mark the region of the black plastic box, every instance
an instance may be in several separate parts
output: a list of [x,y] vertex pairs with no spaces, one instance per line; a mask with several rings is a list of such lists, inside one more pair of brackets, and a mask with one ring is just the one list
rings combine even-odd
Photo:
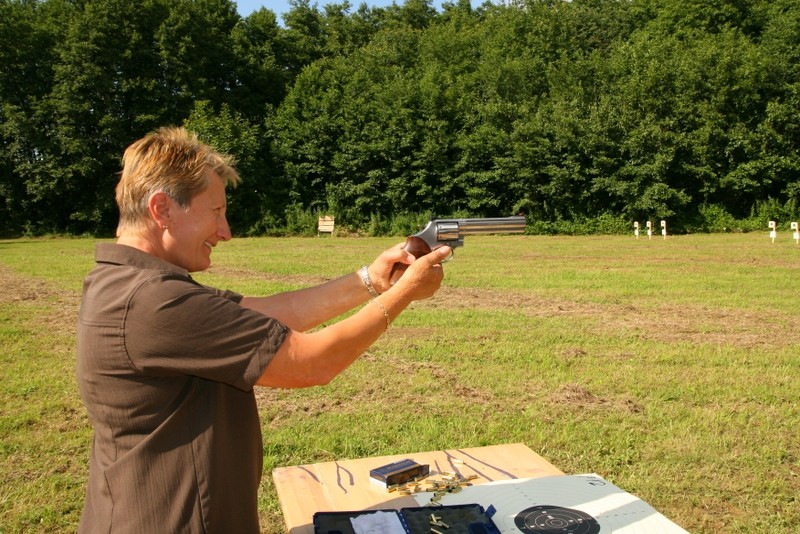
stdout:
[[465,505],[413,507],[404,508],[398,511],[393,509],[381,510],[350,511],[336,512],[318,512],[314,514],[313,522],[315,534],[357,534],[352,526],[351,519],[359,516],[381,512],[385,512],[398,514],[401,524],[408,534],[431,534],[431,513],[449,528],[432,527],[446,534],[500,534],[498,529],[480,504],[465,504]]

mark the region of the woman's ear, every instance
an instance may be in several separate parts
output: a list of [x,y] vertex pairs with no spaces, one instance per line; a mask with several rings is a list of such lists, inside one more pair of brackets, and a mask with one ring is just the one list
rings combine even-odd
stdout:
[[169,196],[162,192],[156,192],[149,198],[148,207],[151,218],[152,218],[161,229],[168,229],[171,220],[170,211],[173,201]]

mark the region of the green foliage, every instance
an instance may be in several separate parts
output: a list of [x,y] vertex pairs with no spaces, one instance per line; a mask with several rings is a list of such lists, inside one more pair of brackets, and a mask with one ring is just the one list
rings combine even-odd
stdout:
[[769,198],[782,205],[800,199],[800,6],[792,0],[702,1],[698,0],[538,1],[486,4],[474,10],[467,0],[444,4],[440,13],[430,0],[410,0],[381,9],[334,2],[321,9],[307,0],[293,0],[281,26],[272,12],[263,8],[242,19],[230,0],[147,0],[136,4],[136,17],[119,17],[131,7],[126,1],[4,0],[0,2],[0,118],[0,225],[7,234],[59,232],[107,234],[115,227],[114,187],[121,153],[131,141],[164,124],[189,124],[238,158],[245,183],[231,194],[231,222],[239,234],[297,232],[294,204],[307,212],[332,211],[351,232],[390,233],[394,218],[409,213],[503,216],[522,210],[546,232],[577,231],[587,221],[608,215],[621,219],[668,218],[674,231],[730,227],[727,220],[709,221],[708,205],[741,222]]
[[431,219],[427,216],[410,214],[406,213],[401,213],[393,218],[391,226],[391,235],[398,236],[408,236],[421,230],[427,223]]
[[633,228],[631,220],[626,217],[609,213],[605,213],[592,218],[582,217],[575,217],[568,219],[559,219],[554,221],[542,220],[528,220],[526,232],[535,235],[610,235],[631,233]]
[[688,229],[691,232],[725,232],[744,231],[743,227],[738,225],[733,216],[726,211],[723,207],[713,204],[708,205],[704,205],[700,207],[697,219]]
[[286,229],[289,234],[294,235],[303,235],[308,236],[316,234],[317,229],[318,219],[321,213],[303,208],[300,204],[295,203],[289,205],[286,209]]
[[189,118],[185,122],[186,127],[196,132],[201,139],[222,151],[231,154],[237,154],[236,167],[243,179],[240,185],[228,192],[228,220],[234,234],[245,235],[267,231],[274,225],[267,222],[280,220],[280,215],[288,201],[287,194],[282,183],[275,179],[276,171],[264,165],[263,153],[267,151],[265,131],[226,104],[222,104],[219,111],[215,111],[209,101],[197,101]]
[[757,202],[748,220],[758,223],[757,229],[762,230],[768,227],[768,221],[776,221],[780,229],[788,229],[790,226],[790,222],[797,222],[800,215],[800,209],[798,209],[797,203],[793,200],[782,204],[778,199],[769,198],[765,200]]

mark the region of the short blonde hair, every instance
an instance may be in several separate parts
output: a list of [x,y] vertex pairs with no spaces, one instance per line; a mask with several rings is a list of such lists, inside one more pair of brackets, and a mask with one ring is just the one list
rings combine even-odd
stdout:
[[237,185],[241,179],[234,168],[235,160],[230,156],[219,152],[199,140],[195,134],[181,127],[164,127],[131,144],[125,151],[122,161],[123,167],[120,180],[116,187],[116,200],[120,214],[118,233],[124,229],[133,229],[142,227],[148,219],[148,204],[152,195],[158,192],[166,193],[181,206],[187,208],[194,197],[207,189],[213,171],[219,175],[225,185]]

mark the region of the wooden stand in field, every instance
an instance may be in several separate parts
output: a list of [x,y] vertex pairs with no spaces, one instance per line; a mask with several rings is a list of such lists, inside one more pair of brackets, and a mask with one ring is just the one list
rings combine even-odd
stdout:
[[327,233],[333,235],[335,226],[335,217],[331,216],[321,216],[318,220],[318,236],[322,233]]

